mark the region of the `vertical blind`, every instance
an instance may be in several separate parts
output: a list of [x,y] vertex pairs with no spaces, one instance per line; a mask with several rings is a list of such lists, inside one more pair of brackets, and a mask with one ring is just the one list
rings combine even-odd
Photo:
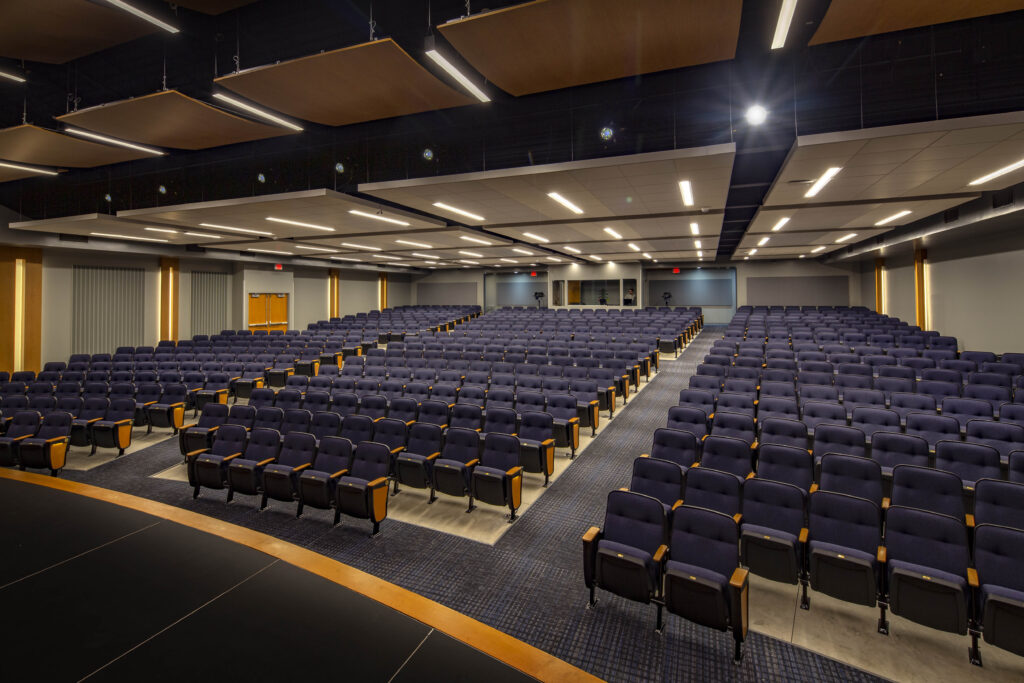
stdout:
[[140,268],[129,268],[74,266],[73,271],[72,304],[72,328],[71,333],[72,353],[113,353],[118,346],[136,346],[146,344],[145,333],[145,270]]
[[213,335],[230,326],[228,307],[229,293],[229,273],[193,271],[191,275],[191,334],[200,334]]

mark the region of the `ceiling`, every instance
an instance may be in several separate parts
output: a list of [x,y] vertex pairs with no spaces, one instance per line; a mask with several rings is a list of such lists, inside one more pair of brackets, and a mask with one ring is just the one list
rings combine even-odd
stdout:
[[1024,9],[1024,0],[930,0],[926,2],[919,0],[832,0],[820,26],[810,41],[812,45],[844,40],[1008,12]]

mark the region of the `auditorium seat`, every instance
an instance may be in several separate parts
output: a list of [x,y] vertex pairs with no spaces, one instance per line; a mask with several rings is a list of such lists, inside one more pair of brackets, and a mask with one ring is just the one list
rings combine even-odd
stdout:
[[805,493],[809,492],[814,478],[814,463],[812,455],[805,447],[806,440],[802,446],[797,446],[774,443],[761,443],[758,454],[756,473],[758,479],[762,479],[785,483],[795,486]]
[[923,467],[912,465],[898,465],[893,469],[892,476],[891,505],[913,508],[942,514],[966,523],[968,527],[973,527],[973,517],[967,518],[964,507],[962,483],[955,474],[928,467]]
[[952,473],[960,478],[963,486],[972,489],[978,480],[988,478],[1001,478],[1001,467],[999,451],[992,447],[984,444],[946,440],[936,442],[934,465],[937,469]]
[[[227,502],[231,502],[236,492],[249,495],[257,495],[262,491],[263,471],[266,466],[276,461],[280,452],[282,437],[280,431],[264,428],[254,428],[250,433],[245,449],[241,457],[231,460],[227,467],[227,481],[228,485]],[[197,462],[197,467],[203,463],[201,457]]]
[[990,420],[975,419],[968,421],[966,431],[966,441],[992,446],[998,450],[1003,464],[1008,464],[1009,452],[1024,449],[1024,427],[1010,423],[995,422]]
[[525,472],[532,473],[539,473],[544,475],[544,486],[548,486],[549,478],[554,469],[555,434],[553,417],[549,413],[534,411],[530,411],[521,414],[521,419],[518,429],[517,434],[521,447],[521,451],[519,463]]
[[684,501],[687,505],[707,508],[732,516],[738,516],[741,511],[741,500],[743,480],[732,473],[719,471],[703,466],[691,468],[687,471],[684,494]]
[[229,412],[228,406],[221,403],[209,403],[203,407],[196,423],[185,425],[179,430],[179,447],[183,457],[194,451],[210,448],[217,430],[226,422]]
[[696,436],[690,432],[666,428],[659,428],[654,431],[652,446],[649,455],[649,457],[669,461],[688,469],[698,460],[699,442]]
[[390,454],[387,445],[373,442],[362,442],[354,447],[351,465],[347,473],[340,476],[335,491],[335,507],[334,524],[338,525],[342,514],[360,519],[369,519],[372,524],[371,537],[379,533],[380,524],[387,516],[388,489],[389,481],[387,477],[390,465]]
[[240,425],[223,425],[217,432],[211,448],[192,452],[186,455],[190,482],[193,487],[193,498],[198,498],[202,487],[217,489],[223,489],[227,484],[227,469],[230,462],[241,456],[245,449],[248,437],[246,429]]
[[298,480],[298,501],[296,517],[301,517],[305,504],[321,509],[329,509],[334,505],[337,482],[351,467],[353,444],[343,437],[324,437],[319,443],[313,465],[300,473]]
[[469,496],[467,511],[473,510],[473,496],[471,486],[472,471],[479,461],[479,451],[480,441],[478,433],[472,429],[449,428],[446,433],[444,447],[439,458],[434,462],[434,489],[442,493],[458,497]]
[[340,432],[340,436],[349,440],[354,446],[358,446],[362,442],[372,440],[374,425],[372,418],[364,415],[355,414],[347,416],[344,418]]
[[1024,530],[1024,484],[993,479],[982,479],[976,482],[974,502],[974,516],[976,525],[993,524]]
[[936,443],[941,440],[960,440],[960,427],[957,418],[923,413],[908,413],[906,420],[906,434],[921,437],[926,441],[930,450],[934,450]]
[[428,505],[436,500],[433,471],[435,461],[440,457],[443,439],[442,428],[437,425],[420,422],[409,426],[407,442],[405,447],[396,457],[394,471],[394,494],[398,494],[400,483],[414,488],[431,490]]
[[18,445],[17,454],[19,469],[23,470],[27,467],[37,469],[49,469],[52,476],[57,476],[65,464],[72,422],[71,414],[55,411],[44,416],[35,434],[21,440]]
[[881,509],[883,504],[882,468],[877,461],[859,456],[836,454],[827,454],[820,461],[819,490],[843,494],[868,500]]
[[[977,621],[986,642],[1018,655],[1024,655],[1024,574],[1019,570],[1024,563],[1024,530],[985,524],[978,526],[974,533],[974,562],[976,573],[977,603],[975,609]],[[977,627],[972,632],[971,662],[981,665],[981,656],[977,646]]]
[[804,513],[806,491],[787,483],[763,479],[759,477],[744,483],[743,490],[743,516],[740,541],[740,549],[742,564],[755,574],[772,580],[796,585],[802,573],[803,563],[803,550],[805,542]]
[[134,398],[120,398],[111,400],[104,418],[93,423],[91,428],[92,440],[92,454],[98,447],[107,448],[118,448],[118,455],[122,455],[131,443],[136,404]]

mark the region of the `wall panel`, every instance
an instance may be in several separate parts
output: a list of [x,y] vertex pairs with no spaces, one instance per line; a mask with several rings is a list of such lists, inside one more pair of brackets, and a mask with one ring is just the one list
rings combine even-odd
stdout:
[[76,265],[73,269],[72,288],[71,353],[113,353],[117,346],[135,346],[146,344],[145,268],[129,268],[84,266]]
[[192,271],[190,275],[190,330],[192,335],[200,334],[214,335],[231,326],[229,313],[230,277],[229,273],[217,272]]

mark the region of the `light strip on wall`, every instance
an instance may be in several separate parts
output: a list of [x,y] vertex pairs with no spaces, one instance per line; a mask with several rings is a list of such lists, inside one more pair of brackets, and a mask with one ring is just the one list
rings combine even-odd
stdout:
[[13,371],[20,371],[24,369],[24,344],[25,322],[25,281],[26,259],[15,259],[14,287],[13,356]]
[[897,213],[887,217],[879,221],[874,224],[876,226],[880,226],[885,225],[891,222],[899,219],[912,213],[912,211],[908,210],[902,210]]
[[807,191],[804,196],[808,198],[816,196],[831,180],[837,174],[842,170],[841,167],[830,167],[822,174]]
[[1002,168],[974,180],[968,184],[972,186],[982,184],[988,182],[988,181],[1024,167],[1024,159]]
[[679,184],[682,200],[685,206],[689,207],[694,205],[694,199],[691,182],[688,180],[682,180]]
[[788,33],[794,14],[797,0],[783,0],[773,38],[771,49],[774,50],[784,47]]
[[222,93],[213,93],[213,97],[252,114],[256,116],[299,132],[303,131],[302,127],[275,115]]
[[178,33],[179,29],[121,0],[106,0],[109,4],[118,8],[157,26],[170,33]]
[[491,242],[473,237],[462,235],[460,235],[460,239],[472,242],[483,245],[489,245],[493,244]]
[[331,227],[301,222],[288,219],[284,219],[273,217],[266,217],[265,220],[277,223],[285,224],[328,232],[333,232],[336,230]]
[[699,225],[695,222],[691,222],[689,227],[690,227],[691,234],[696,236],[700,234]]
[[774,232],[781,230],[789,221],[791,217],[783,217],[770,229]]
[[432,206],[478,221],[485,221],[486,219],[481,216],[441,202],[434,202]]
[[434,248],[430,245],[425,243],[396,239],[395,243],[414,247],[419,248],[423,248],[427,249]]
[[124,239],[140,241],[167,243],[167,239],[140,237],[127,235],[96,232],[89,232],[90,235],[110,238],[115,239]]
[[8,168],[17,170],[21,170],[29,172],[52,176],[57,176],[59,172],[45,169],[28,166],[6,162],[0,162],[0,167]]
[[305,245],[295,245],[295,248],[300,249],[320,252],[331,253],[337,253],[338,250],[326,248],[309,246]]
[[22,83],[26,82],[26,79],[10,72],[0,71],[0,77],[8,79],[13,81]]
[[473,83],[460,71],[435,49],[430,49],[425,52],[426,55],[475,97],[481,102],[491,102],[490,98],[477,86]]
[[162,156],[167,154],[163,151],[121,140],[79,129],[66,127],[65,132],[81,137],[91,138],[105,143],[119,146],[158,156]]
[[603,230],[615,239],[622,239],[622,235],[610,227],[605,227]]
[[850,233],[835,240],[836,243],[842,243],[853,238],[857,236],[857,233]]
[[248,234],[252,234],[266,236],[273,236],[273,233],[251,229],[228,226],[219,224],[201,223],[198,226],[204,227]]
[[341,245],[342,246],[355,249],[361,249],[378,252],[383,250],[381,248],[365,245],[354,243],[342,242]]
[[411,224],[408,222],[383,216],[384,215],[370,213],[358,210],[349,210],[350,214],[398,225],[407,227]]
[[579,207],[558,193],[556,192],[548,192],[547,196],[571,211],[575,214],[579,215],[585,213]]

